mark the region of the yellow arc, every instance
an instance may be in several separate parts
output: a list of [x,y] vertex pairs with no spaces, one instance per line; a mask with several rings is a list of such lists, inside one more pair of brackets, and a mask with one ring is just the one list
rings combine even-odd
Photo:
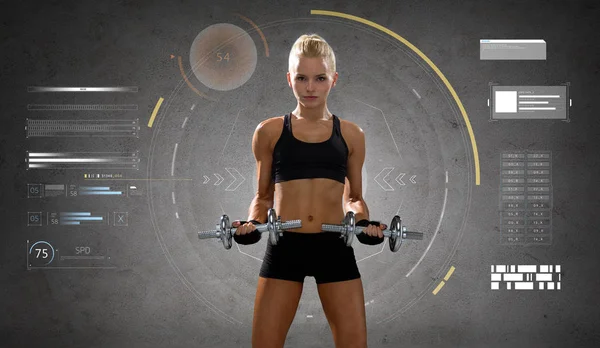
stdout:
[[401,36],[390,30],[378,24],[360,17],[339,12],[322,10],[311,10],[310,14],[317,15],[323,15],[343,18],[359,22],[377,29],[393,37],[408,47],[423,59],[435,72],[443,82],[453,97],[460,110],[468,130],[472,146],[475,168],[475,177],[476,185],[480,185],[480,170],[478,152],[474,134],[467,114],[465,109],[456,92],[442,72],[439,69],[426,55],[415,46]]
[[152,128],[155,119],[162,103],[164,100],[164,98],[160,97],[151,115],[148,125],[148,127]]

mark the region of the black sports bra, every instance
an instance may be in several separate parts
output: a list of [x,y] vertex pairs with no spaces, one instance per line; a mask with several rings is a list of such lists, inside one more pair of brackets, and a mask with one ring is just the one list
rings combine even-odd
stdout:
[[338,117],[333,114],[333,129],[331,137],[327,141],[316,143],[310,143],[299,140],[294,137],[292,131],[291,113],[284,116],[284,123],[282,133],[273,150],[272,177],[276,183],[286,181],[307,178],[329,178],[340,182],[344,185],[347,172],[347,160],[349,151],[346,143],[341,133],[340,122]]

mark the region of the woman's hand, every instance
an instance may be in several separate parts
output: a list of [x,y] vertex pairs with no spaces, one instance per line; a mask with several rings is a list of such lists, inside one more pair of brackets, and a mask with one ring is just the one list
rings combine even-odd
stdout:
[[377,221],[371,221],[363,219],[355,223],[355,226],[361,226],[364,228],[362,233],[360,233],[356,236],[361,243],[369,245],[376,245],[382,243],[384,239],[383,230],[387,228],[387,225],[378,223]]
[[370,236],[375,237],[383,238],[384,237],[383,232],[387,227],[387,225],[383,224],[379,224],[379,226],[370,222],[369,224],[363,232]]

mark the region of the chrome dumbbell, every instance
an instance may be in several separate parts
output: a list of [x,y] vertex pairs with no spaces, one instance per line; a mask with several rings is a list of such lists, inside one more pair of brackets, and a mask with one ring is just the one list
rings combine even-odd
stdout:
[[[292,220],[284,222],[281,222],[280,217],[276,217],[275,209],[272,208],[268,210],[267,222],[263,224],[255,225],[257,231],[262,233],[268,231],[270,240],[273,245],[276,245],[283,234],[283,230],[299,228],[302,227],[301,220]],[[237,228],[233,228],[231,224],[228,216],[224,214],[221,216],[220,223],[217,225],[215,230],[198,232],[198,238],[203,239],[220,238],[226,250],[230,249],[232,245],[232,240]]]
[[[395,215],[387,229],[382,231],[384,236],[389,238],[389,244],[391,252],[397,252],[399,249],[404,239],[421,240],[423,239],[423,233],[417,232],[411,232],[407,231],[405,226],[402,225],[400,216]],[[348,211],[344,219],[343,224],[322,224],[322,230],[328,232],[339,232],[344,241],[347,246],[351,246],[353,241],[354,236],[359,234],[366,230],[366,227],[356,226],[355,215],[353,211]]]

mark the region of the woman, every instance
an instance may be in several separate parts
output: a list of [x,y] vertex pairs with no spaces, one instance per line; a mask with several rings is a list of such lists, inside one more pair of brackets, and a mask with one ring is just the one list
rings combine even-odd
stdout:
[[355,123],[340,119],[327,109],[327,97],[338,78],[333,50],[321,36],[313,34],[300,36],[291,49],[287,79],[298,101],[296,109],[288,115],[268,119],[260,123],[254,133],[252,145],[257,164],[258,191],[249,208],[249,222],[236,220],[232,226],[237,228],[234,238],[240,244],[256,243],[262,234],[255,230],[255,224],[265,223],[268,209],[274,206],[282,221],[297,219],[302,220],[302,228],[285,231],[276,246],[268,243],[258,282],[255,301],[252,336],[252,347],[282,347],[296,312],[301,295],[305,276],[315,277],[324,312],[331,328],[336,347],[367,347],[367,338],[363,287],[352,247],[346,246],[338,233],[321,232],[321,223],[340,224],[348,210],[355,211],[357,225],[367,227],[366,232],[357,237],[366,244],[378,244],[382,242],[385,225],[369,221],[369,211],[362,197],[361,175],[365,154],[365,140],[363,131]]

